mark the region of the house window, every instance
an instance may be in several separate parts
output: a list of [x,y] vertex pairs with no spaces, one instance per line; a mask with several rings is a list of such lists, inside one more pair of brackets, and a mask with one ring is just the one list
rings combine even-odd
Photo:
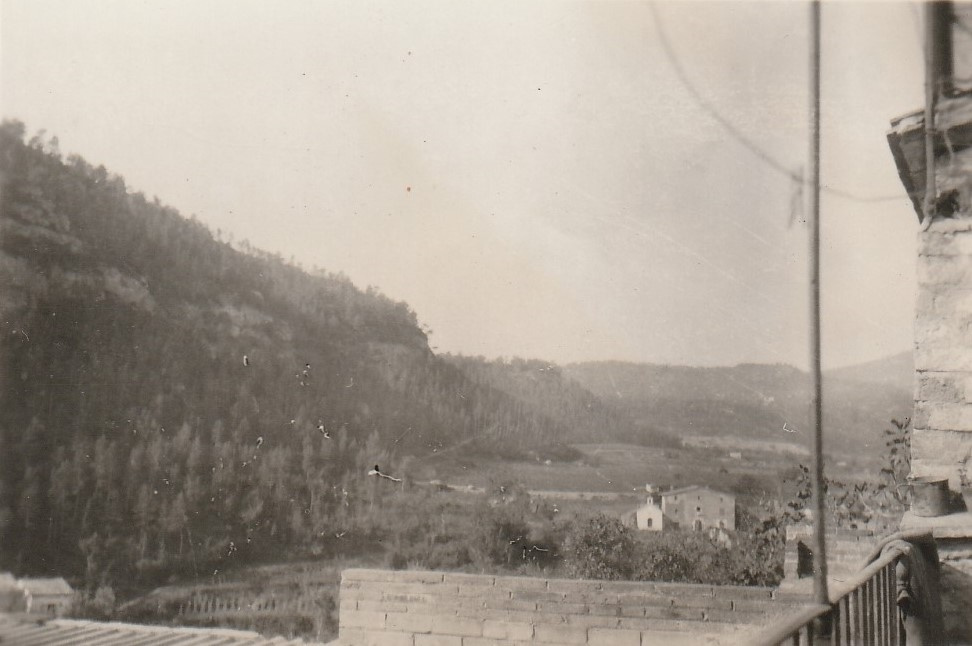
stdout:
[[646,527],[650,529],[653,525],[653,518],[648,518],[646,523]]
[[701,512],[701,507],[699,506],[697,506],[696,509],[697,512]]

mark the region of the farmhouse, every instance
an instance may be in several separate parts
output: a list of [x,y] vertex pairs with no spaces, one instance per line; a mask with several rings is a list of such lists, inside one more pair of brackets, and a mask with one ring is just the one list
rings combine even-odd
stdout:
[[735,530],[735,495],[714,490],[704,486],[694,485],[661,493],[661,510],[667,520],[679,527],[699,531],[709,528],[717,528],[729,530]]
[[62,616],[72,603],[74,591],[68,583],[61,577],[54,578],[26,578],[18,580],[18,585],[22,588],[26,604],[26,612],[32,614],[40,614],[54,616]]
[[0,572],[0,612],[15,612],[23,609],[23,591],[18,585],[16,580],[11,574],[4,572]]

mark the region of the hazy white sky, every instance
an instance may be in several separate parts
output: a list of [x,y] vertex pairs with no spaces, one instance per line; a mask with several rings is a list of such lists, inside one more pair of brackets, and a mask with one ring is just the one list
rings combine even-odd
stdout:
[[[128,185],[266,250],[351,277],[408,303],[433,330],[432,342],[440,351],[567,360],[609,359],[712,365],[750,361],[807,364],[806,230],[789,222],[795,186],[733,139],[684,89],[660,45],[651,5],[633,2],[427,2],[285,2],[226,0],[2,0],[2,114],[58,136],[64,153],[76,152],[126,178]],[[912,337],[916,217],[896,175],[885,137],[889,119],[923,105],[919,13],[913,4],[831,2],[824,5],[823,182],[865,196],[900,196],[891,202],[860,202],[823,195],[824,366],[848,364],[909,349]],[[797,2],[660,3],[654,7],[686,73],[702,95],[749,138],[788,168],[806,164],[807,5]]]

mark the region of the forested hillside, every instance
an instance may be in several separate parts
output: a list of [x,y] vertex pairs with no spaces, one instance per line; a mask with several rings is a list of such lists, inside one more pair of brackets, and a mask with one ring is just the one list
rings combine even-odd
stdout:
[[467,377],[479,384],[498,389],[562,424],[571,442],[629,442],[659,446],[680,445],[675,434],[663,432],[648,425],[638,425],[630,413],[637,412],[607,403],[578,382],[561,366],[543,361],[516,358],[509,360],[498,359],[490,361],[480,357],[472,357],[447,355],[446,359],[463,370]]
[[56,139],[26,138],[22,123],[6,122],[0,130],[2,217],[0,232],[0,357],[0,570],[86,574],[89,584],[164,574],[178,568],[199,568],[228,557],[308,548],[335,524],[348,522],[369,500],[377,479],[366,476],[373,464],[392,474],[448,448],[512,456],[569,454],[562,425],[494,388],[470,380],[456,366],[434,357],[411,309],[370,289],[361,291],[340,275],[308,272],[253,248],[235,249],[197,221],[127,188],[123,179],[72,155],[62,160]]

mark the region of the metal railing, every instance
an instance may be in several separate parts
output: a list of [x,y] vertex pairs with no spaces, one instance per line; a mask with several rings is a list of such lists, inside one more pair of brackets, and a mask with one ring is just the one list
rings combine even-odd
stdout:
[[863,569],[830,596],[830,604],[812,604],[772,625],[760,633],[754,643],[763,646],[789,645],[796,646],[808,646],[816,644],[826,644],[834,646],[894,646],[903,643],[903,631],[897,604],[898,576],[896,569],[902,555],[902,551],[891,549]]

